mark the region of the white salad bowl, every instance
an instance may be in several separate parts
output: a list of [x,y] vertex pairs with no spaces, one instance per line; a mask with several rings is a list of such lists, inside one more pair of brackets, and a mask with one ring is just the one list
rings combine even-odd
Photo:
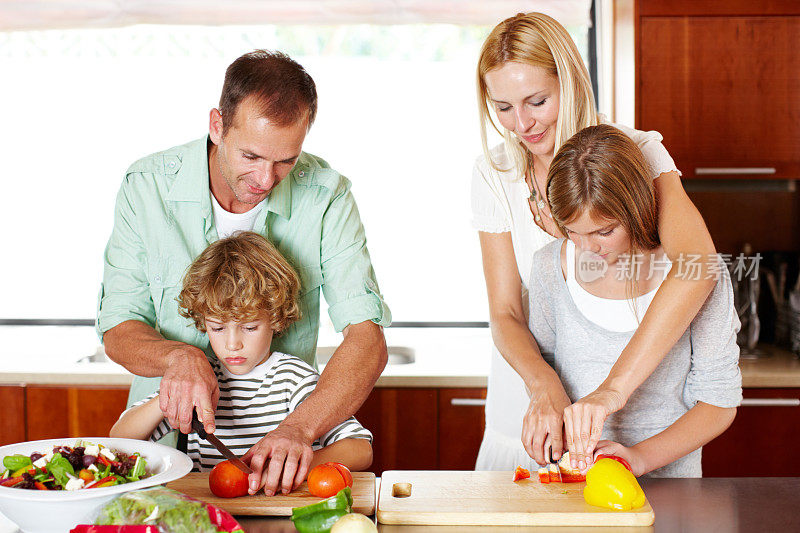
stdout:
[[173,448],[152,442],[121,438],[84,437],[79,439],[71,438],[48,439],[0,446],[0,461],[7,456],[17,454],[29,455],[35,452],[45,453],[54,446],[74,446],[77,440],[94,444],[101,444],[111,450],[132,454],[138,452],[146,461],[146,471],[150,476],[139,481],[108,487],[70,491],[44,491],[13,488],[0,486],[0,512],[17,524],[22,531],[28,533],[66,533],[79,524],[90,524],[94,522],[101,507],[114,497],[130,491],[163,484],[181,478],[192,470],[192,461],[187,455]]

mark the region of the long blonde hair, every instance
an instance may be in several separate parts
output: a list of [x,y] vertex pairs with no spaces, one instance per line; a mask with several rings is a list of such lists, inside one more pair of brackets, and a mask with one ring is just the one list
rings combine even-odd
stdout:
[[493,120],[489,110],[490,98],[485,80],[486,73],[512,61],[542,68],[559,80],[559,111],[556,127],[554,152],[558,151],[563,143],[583,128],[599,124],[589,74],[575,44],[565,28],[553,18],[540,13],[520,13],[499,23],[492,31],[482,46],[477,67],[477,92],[480,121],[480,128],[483,151],[489,165],[497,171],[511,170],[502,168],[490,156],[487,137],[487,123],[504,138],[506,150],[514,168],[522,177],[529,165],[527,149],[510,131],[499,127]]
[[[632,259],[637,254],[656,249],[660,246],[657,203],[653,184],[642,152],[628,136],[613,126],[603,124],[585,128],[566,141],[557,152],[549,168],[546,189],[546,194],[554,221],[563,235],[567,235],[566,226],[586,211],[592,218],[617,220],[629,236],[631,244],[629,253]],[[638,294],[638,264],[631,260],[631,269],[626,291],[631,303]],[[639,319],[635,305],[633,309]]]

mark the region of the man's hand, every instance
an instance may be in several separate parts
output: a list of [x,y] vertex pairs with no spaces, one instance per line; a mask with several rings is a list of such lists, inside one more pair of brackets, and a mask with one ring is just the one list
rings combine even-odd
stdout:
[[602,433],[604,422],[610,414],[619,410],[625,405],[621,394],[615,391],[598,388],[598,389],[573,404],[566,407],[563,412],[566,444],[570,453],[571,467],[583,470],[593,463],[593,453]]
[[562,429],[563,423],[562,412],[571,403],[559,381],[558,381],[556,386],[545,388],[532,395],[528,409],[523,420],[522,443],[527,453],[540,465],[549,462],[549,454],[545,450],[545,442],[547,441],[552,451],[553,458],[558,461],[563,450]]
[[215,429],[215,420],[214,415],[219,396],[218,381],[203,351],[189,344],[183,344],[168,352],[168,366],[160,383],[159,407],[173,428],[179,429],[183,433],[190,433],[193,409],[197,408],[198,417],[203,424],[207,433],[213,433]]
[[300,485],[304,481],[313,457],[312,447],[313,438],[299,427],[288,425],[284,422],[254,445],[242,458],[251,468],[253,472],[249,477],[249,494],[254,494],[263,486],[266,496],[273,496],[280,485],[282,494],[287,494]]

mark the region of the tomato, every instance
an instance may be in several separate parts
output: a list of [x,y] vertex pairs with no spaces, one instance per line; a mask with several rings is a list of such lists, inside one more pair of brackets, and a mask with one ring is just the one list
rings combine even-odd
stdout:
[[214,466],[209,476],[209,486],[212,493],[218,497],[229,498],[242,496],[248,494],[248,475],[240,470],[229,461],[226,460]]
[[346,487],[352,487],[353,483],[352,475],[349,469],[341,463],[328,462],[319,465],[312,469],[308,476],[308,482],[309,492],[314,496],[323,498],[327,498],[335,495],[341,490]]

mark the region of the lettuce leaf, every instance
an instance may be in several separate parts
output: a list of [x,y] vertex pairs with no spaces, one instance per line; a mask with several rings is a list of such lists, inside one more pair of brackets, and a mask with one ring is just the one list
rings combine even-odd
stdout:
[[53,475],[57,483],[62,486],[66,485],[69,479],[68,474],[74,477],[75,473],[74,469],[67,459],[57,452],[47,464],[45,469]]
[[15,455],[7,456],[3,459],[3,466],[7,469],[13,472],[18,470],[24,467],[33,464],[29,456],[18,454]]

